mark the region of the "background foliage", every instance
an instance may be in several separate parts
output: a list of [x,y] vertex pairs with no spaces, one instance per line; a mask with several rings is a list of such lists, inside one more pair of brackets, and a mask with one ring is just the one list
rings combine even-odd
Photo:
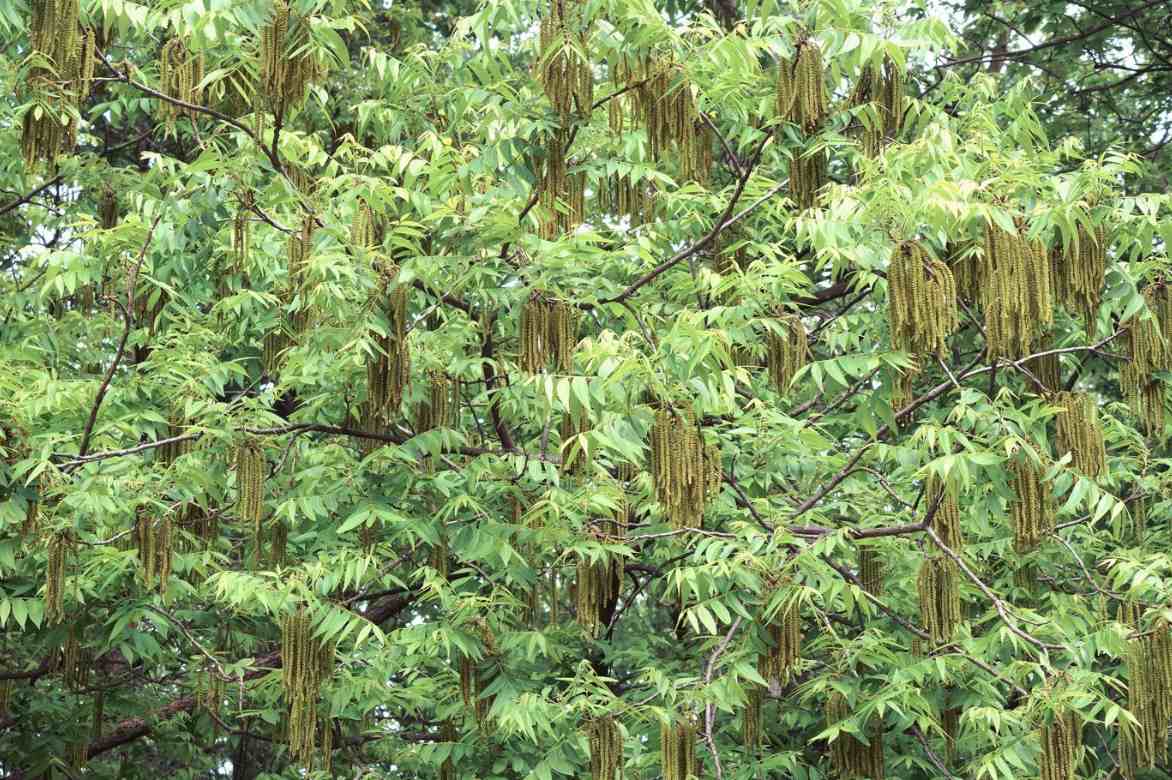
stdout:
[[[616,762],[627,777],[1161,777],[1171,690],[1165,673],[1168,601],[1168,3],[874,3],[865,0],[294,0],[291,31],[274,62],[271,0],[82,0],[74,23],[67,2],[0,3],[0,774],[102,776],[597,777]],[[1044,310],[989,320],[987,231],[1006,230],[1054,258],[1056,280],[1093,245],[1105,267],[1083,299],[1058,293]],[[1104,468],[1059,434],[1060,390],[1085,392],[1098,419],[1079,435],[1102,433]],[[826,115],[808,112],[817,94],[779,101],[779,64],[816,51]],[[92,51],[93,76],[37,47],[31,31],[56,8],[65,52]],[[27,160],[29,126],[75,130],[57,152]],[[897,73],[902,122],[858,85]],[[930,333],[887,310],[904,299],[936,318]],[[649,106],[675,106],[661,137],[647,128]],[[894,263],[938,270],[903,289]],[[552,45],[540,22],[563,14],[571,32]],[[557,339],[532,330],[535,316],[570,322]],[[1028,329],[1030,348],[1014,350],[994,328]],[[1040,492],[1024,501],[1019,488],[1032,473]]]

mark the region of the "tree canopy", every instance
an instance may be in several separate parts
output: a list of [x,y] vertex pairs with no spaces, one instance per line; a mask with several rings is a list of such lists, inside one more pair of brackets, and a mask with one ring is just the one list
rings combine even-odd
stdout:
[[0,777],[360,777],[518,779],[974,778],[1165,778],[1172,702],[1172,504],[1166,387],[1172,376],[1172,216],[1168,195],[1167,3],[894,3],[869,0],[446,0],[25,0],[0,6],[0,430]]

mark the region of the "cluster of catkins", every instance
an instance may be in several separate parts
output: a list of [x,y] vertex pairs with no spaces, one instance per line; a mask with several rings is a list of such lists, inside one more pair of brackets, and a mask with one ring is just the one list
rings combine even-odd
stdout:
[[[289,712],[287,722],[289,753],[308,767],[313,765],[318,758],[318,707],[322,683],[332,673],[335,650],[332,642],[324,642],[314,636],[312,619],[307,610],[303,606],[287,614],[281,626],[282,683]],[[329,753],[328,746],[322,745],[322,753]],[[330,729],[322,729],[324,737]]]
[[616,776],[621,780],[623,773],[623,741],[621,729],[613,717],[603,716],[591,719],[585,726],[590,748],[591,780],[616,780]]
[[32,0],[29,39],[34,56],[27,83],[36,98],[22,117],[22,151],[26,166],[31,168],[42,159],[53,166],[58,155],[76,144],[77,128],[77,112],[80,102],[87,97],[92,82],[96,60],[96,34],[93,29],[81,27],[78,0]]
[[705,505],[718,493],[722,478],[721,458],[718,445],[705,443],[692,413],[681,414],[668,407],[660,407],[650,431],[651,470],[657,498],[673,527],[677,529],[700,527]]
[[520,362],[522,370],[531,373],[537,373],[548,368],[552,364],[555,370],[569,372],[573,366],[573,353],[577,343],[577,333],[580,311],[570,303],[549,297],[538,291],[534,291],[527,300],[522,310],[520,320]]
[[1172,634],[1167,623],[1160,619],[1152,629],[1129,640],[1125,658],[1128,677],[1128,709],[1139,723],[1138,727],[1122,728],[1120,762],[1121,775],[1128,780],[1135,780],[1140,768],[1152,768],[1166,757],[1168,728],[1172,717]]
[[932,256],[917,242],[907,241],[900,244],[895,250],[888,271],[888,311],[893,344],[898,349],[917,355],[943,356],[946,350],[946,340],[959,324],[956,287],[953,275],[947,265]]
[[[885,762],[881,728],[868,728],[867,743],[848,733],[842,731],[830,745],[832,763],[839,776],[843,778],[869,778],[869,780],[885,780]],[[851,717],[852,713],[848,700],[841,692],[834,691],[829,698],[826,707],[826,721],[828,725],[836,724]]]
[[697,726],[691,719],[683,717],[670,724],[661,724],[661,773],[664,780],[687,780],[698,776],[697,762],[695,752]]
[[260,66],[259,81],[270,110],[279,115],[303,102],[310,86],[324,76],[324,67],[308,44],[310,35],[308,20],[292,14],[288,0],[275,0],[273,16],[262,30],[260,42]]
[[203,52],[192,52],[181,39],[176,38],[167,42],[161,50],[159,64],[159,77],[160,91],[173,99],[191,105],[191,108],[181,107],[172,102],[160,101],[159,110],[162,120],[171,126],[177,117],[183,115],[194,119],[199,114],[195,107],[201,105],[203,98],[203,88],[201,84],[204,78],[205,63]]

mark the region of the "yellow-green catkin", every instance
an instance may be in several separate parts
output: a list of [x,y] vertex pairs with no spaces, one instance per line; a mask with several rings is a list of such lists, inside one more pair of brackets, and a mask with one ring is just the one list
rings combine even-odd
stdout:
[[696,732],[696,725],[690,718],[680,717],[672,724],[661,724],[660,744],[661,750],[661,773],[663,780],[688,780],[699,776],[695,752]]
[[482,730],[490,728],[489,715],[493,701],[493,697],[484,695],[485,684],[473,660],[467,656],[461,656],[459,667],[461,693],[466,708],[472,712],[477,724]]
[[537,373],[548,368],[552,364],[555,370],[568,373],[573,369],[573,355],[578,342],[577,333],[581,312],[570,303],[551,298],[535,290],[526,301],[520,317],[520,362],[522,370],[528,373]]
[[451,428],[455,426],[458,418],[459,406],[458,380],[454,381],[443,372],[429,372],[428,395],[416,408],[415,423],[416,434],[441,428]]
[[801,316],[781,313],[778,317],[777,327],[769,327],[767,334],[767,361],[771,384],[776,391],[783,394],[787,392],[795,376],[807,363],[809,356],[809,349],[807,332]]
[[26,83],[34,98],[23,114],[21,144],[26,167],[32,170],[40,160],[55,166],[57,156],[76,145],[78,108],[88,93],[94,70],[94,31],[80,26],[78,0],[32,0],[28,43],[33,51]]
[[1089,230],[1080,225],[1072,242],[1064,248],[1055,248],[1050,254],[1055,297],[1066,308],[1083,318],[1089,334],[1093,329],[1104,284],[1106,266],[1108,238],[1104,227],[1100,224]]
[[577,621],[591,638],[597,639],[606,627],[606,610],[612,605],[621,587],[624,570],[624,559],[619,556],[611,556],[604,560],[592,560],[580,557],[577,564],[577,576],[575,588]]
[[260,44],[260,70],[259,81],[270,110],[279,116],[303,102],[311,85],[323,77],[324,70],[310,44],[309,21],[292,13],[288,0],[274,0],[272,17],[262,29]]
[[960,518],[960,512],[955,489],[935,474],[928,476],[925,492],[925,505],[930,509],[935,506],[937,511],[932,515],[930,526],[944,544],[955,552],[959,553],[964,544],[963,531]]
[[719,447],[715,445],[706,445],[691,413],[685,415],[668,408],[660,408],[649,433],[651,456],[651,470],[657,498],[673,527],[679,529],[700,527],[705,505],[718,494],[722,476]]
[[287,732],[290,754],[307,767],[312,765],[317,755],[318,710],[322,683],[332,674],[334,658],[334,646],[332,642],[323,642],[313,635],[313,622],[307,610],[303,606],[288,613],[283,620],[281,630],[282,684],[288,709]]
[[46,625],[54,625],[63,622],[65,617],[64,606],[65,575],[70,547],[69,537],[63,531],[51,535],[48,542],[44,594],[44,612]]
[[774,680],[783,685],[789,682],[801,659],[802,628],[799,601],[795,595],[790,595],[767,625],[770,644],[768,652],[759,659],[758,668],[762,676],[769,680]]
[[[881,725],[869,724],[866,744],[861,740],[846,732],[840,732],[830,746],[832,765],[840,778],[868,778],[872,780],[885,780],[885,761]],[[835,725],[851,717],[852,713],[848,700],[842,693],[835,691],[830,694],[826,707],[826,720],[827,726]]]
[[1021,223],[1012,231],[1007,231],[997,224],[990,222],[985,231],[985,261],[980,273],[982,280],[982,303],[985,313],[986,357],[991,360],[1002,358],[1017,359],[1027,355],[1032,345],[1038,343],[1053,321],[1053,308],[1050,259],[1044,245],[1025,237]]
[[81,629],[76,623],[69,627],[66,639],[62,649],[62,666],[63,680],[70,691],[78,692],[85,688],[88,683],[92,659],[88,650],[82,643],[79,637]]
[[1121,721],[1121,767],[1125,778],[1135,778],[1138,768],[1150,768],[1166,760],[1168,727],[1172,712],[1172,636],[1167,623],[1161,620],[1148,632],[1129,640],[1125,657],[1128,679],[1128,709],[1138,722],[1138,727]]
[[809,38],[802,38],[797,45],[797,50],[792,60],[783,60],[779,63],[775,97],[776,110],[779,117],[799,126],[807,132],[813,132],[821,125],[827,114],[829,98],[825,80],[825,71],[820,49],[816,42]]
[[796,151],[790,156],[789,175],[789,188],[790,198],[800,212],[816,207],[818,193],[827,182],[827,160],[825,152],[819,148],[808,153]]
[[264,483],[267,477],[267,463],[262,449],[258,443],[252,440],[246,440],[237,446],[235,458],[237,490],[237,512],[240,519],[252,528],[254,560],[258,562],[262,559],[263,538],[262,527],[263,513]]
[[1077,780],[1076,769],[1081,757],[1082,747],[1082,722],[1077,713],[1064,711],[1055,713],[1052,721],[1040,728],[1041,755],[1039,760],[1040,780]]
[[289,333],[302,334],[309,327],[310,311],[306,301],[308,291],[306,283],[307,273],[312,252],[314,234],[316,230],[315,216],[308,215],[303,218],[301,229],[295,234],[289,236],[287,243],[287,286],[285,304],[290,306],[296,296],[302,298],[299,308],[293,312],[287,324]]
[[540,52],[536,68],[536,75],[553,107],[559,115],[563,126],[568,126],[571,116],[589,116],[593,100],[593,68],[589,58],[590,20],[586,13],[587,3],[583,0],[548,0],[548,6],[541,20],[539,40]]
[[894,139],[902,129],[905,110],[905,77],[903,71],[889,58],[885,57],[881,69],[868,64],[862,70],[850,97],[850,105],[855,107],[870,106],[873,111],[862,126],[862,146],[865,156],[874,157],[880,152],[884,144]]
[[681,167],[687,176],[688,161],[695,159],[697,143],[707,142],[706,133],[702,141],[697,131],[702,125],[696,103],[693,87],[683,67],[668,60],[657,60],[648,66],[649,75],[642,86],[646,112],[645,123],[649,147],[653,160],[660,161],[669,148],[675,147],[681,160]]
[[410,380],[411,358],[408,337],[408,315],[407,311],[409,296],[407,285],[395,284],[393,280],[394,273],[382,274],[376,302],[386,320],[380,323],[380,329],[372,332],[375,353],[367,357],[367,390],[370,412],[380,415],[389,421],[397,416],[401,407],[404,392]]
[[1055,395],[1054,404],[1061,409],[1056,416],[1058,453],[1060,457],[1070,453],[1073,466],[1088,477],[1097,478],[1106,474],[1107,466],[1103,432],[1098,417],[1096,402],[1087,394],[1079,392],[1061,392]]
[[747,682],[746,701],[742,710],[742,739],[744,747],[752,753],[760,746],[762,734],[761,713],[765,691],[762,686]]
[[950,641],[955,630],[962,620],[961,605],[959,591],[959,569],[955,562],[945,554],[925,558],[922,562],[917,580],[917,588],[922,623],[924,628],[930,635],[933,642],[938,644]]
[[1127,330],[1129,358],[1120,365],[1120,385],[1124,396],[1135,414],[1139,415],[1149,435],[1162,436],[1165,426],[1165,397],[1164,384],[1154,376],[1155,372],[1172,370],[1172,290],[1161,281],[1146,287],[1143,294],[1147,304],[1147,311],[1136,314],[1123,323]]
[[885,569],[882,556],[878,550],[871,546],[860,546],[858,552],[859,578],[865,591],[876,597],[882,596],[884,588]]
[[172,102],[159,100],[159,118],[171,127],[179,116],[186,116],[193,119],[199,114],[195,107],[200,106],[203,102],[204,56],[202,52],[191,52],[183,40],[176,38],[167,42],[161,49],[159,67],[159,91],[176,101],[187,104],[192,107],[179,106]]
[[1045,465],[1026,453],[1018,453],[1011,458],[1009,468],[1014,496],[1010,506],[1014,537],[1014,551],[1020,554],[1033,550],[1054,530],[1056,509],[1054,500],[1048,485],[1044,481]]
[[590,753],[591,780],[620,780],[624,777],[623,766],[623,742],[621,729],[612,716],[603,716],[589,720],[585,729],[589,741]]
[[544,154],[540,159],[534,161],[534,170],[538,173],[539,236],[546,240],[553,240],[573,232],[584,221],[586,180],[584,172],[570,172],[573,163],[565,155],[572,131],[559,129],[547,135]]
[[947,338],[956,328],[959,322],[955,281],[947,265],[933,257],[917,242],[908,241],[900,244],[895,250],[888,271],[888,313],[893,345],[897,349],[917,355],[932,355],[942,358],[947,348]]
[[149,588],[157,588],[161,594],[166,591],[171,572],[173,548],[173,528],[169,513],[158,519],[151,518],[148,512],[139,510],[136,522],[136,539],[140,564],[144,585]]
[[109,183],[104,183],[98,197],[98,223],[101,228],[106,230],[114,228],[119,223],[120,209],[117,195],[114,189]]

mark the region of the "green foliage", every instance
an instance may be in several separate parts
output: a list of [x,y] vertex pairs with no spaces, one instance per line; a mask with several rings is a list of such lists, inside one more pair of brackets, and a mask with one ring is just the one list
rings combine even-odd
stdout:
[[1153,169],[1106,144],[1079,150],[1061,113],[1015,74],[932,67],[978,33],[911,9],[858,0],[653,3],[649,0],[507,0],[371,3],[354,0],[82,0],[64,42],[46,54],[45,0],[0,5],[0,113],[0,589],[0,776],[72,776],[510,778],[609,777],[977,778],[1139,776],[1160,763],[1170,716],[1171,486],[1167,425],[1170,198],[1142,191]]

